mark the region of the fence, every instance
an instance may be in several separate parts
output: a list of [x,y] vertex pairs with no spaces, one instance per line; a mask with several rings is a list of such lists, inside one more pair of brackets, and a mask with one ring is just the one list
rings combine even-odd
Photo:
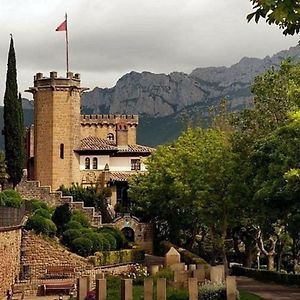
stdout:
[[0,207],[0,227],[7,227],[20,225],[25,214],[25,205],[24,202],[20,208],[6,207]]

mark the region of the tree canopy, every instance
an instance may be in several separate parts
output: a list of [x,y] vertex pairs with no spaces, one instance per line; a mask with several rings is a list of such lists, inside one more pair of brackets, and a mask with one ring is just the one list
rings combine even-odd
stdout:
[[300,1],[296,0],[249,0],[252,4],[254,12],[248,14],[247,18],[248,22],[254,19],[256,23],[262,18],[265,19],[268,24],[276,24],[279,28],[283,30],[283,35],[293,35],[299,33],[300,29]]

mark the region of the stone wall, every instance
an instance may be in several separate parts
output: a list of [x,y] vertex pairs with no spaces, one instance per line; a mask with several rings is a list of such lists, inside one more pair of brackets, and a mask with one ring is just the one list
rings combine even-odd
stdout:
[[21,229],[20,225],[15,227],[5,228],[4,227],[0,228],[0,289],[0,300],[2,297],[6,292],[8,288],[9,290],[17,277],[18,278],[20,270],[20,257],[21,235]]
[[70,266],[75,268],[76,273],[80,273],[85,271],[85,270],[93,267],[86,259],[71,252],[67,250],[56,241],[54,239],[46,238],[24,230],[23,233],[21,249],[21,261],[22,279],[29,279],[32,281],[39,280],[44,278],[47,271],[47,266]]

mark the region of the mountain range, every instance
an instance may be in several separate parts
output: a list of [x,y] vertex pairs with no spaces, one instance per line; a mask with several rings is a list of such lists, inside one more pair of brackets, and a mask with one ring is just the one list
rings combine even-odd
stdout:
[[[290,56],[295,61],[299,60],[300,46],[295,46],[287,50],[281,51],[272,56],[268,56],[262,59],[244,57],[237,63],[229,67],[216,67],[196,68],[189,74],[181,72],[173,72],[169,74],[156,74],[148,72],[131,72],[122,76],[113,88],[101,88],[97,87],[90,91],[83,93],[81,103],[82,113],[89,114],[140,114],[140,124],[138,128],[138,143],[153,146],[167,142],[177,137],[185,126],[185,122],[200,114],[205,116],[211,106],[215,105],[223,98],[227,98],[231,110],[240,110],[251,104],[251,84],[255,76],[259,75],[272,67],[278,68],[282,60]],[[23,98],[23,106],[26,122],[31,124],[33,102]],[[3,143],[0,138],[0,147]],[[1,118],[0,127],[3,122]]]

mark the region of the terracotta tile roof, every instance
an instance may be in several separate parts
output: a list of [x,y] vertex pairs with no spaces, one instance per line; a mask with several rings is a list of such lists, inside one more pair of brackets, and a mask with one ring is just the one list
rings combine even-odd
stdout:
[[155,151],[155,149],[147,146],[139,145],[135,144],[137,145],[128,145],[128,148],[120,148],[119,147],[118,152],[126,152],[130,153],[133,152],[137,152],[142,153],[140,152],[146,153],[150,153],[154,151]]
[[97,137],[91,136],[89,136],[81,140],[81,144],[79,148],[80,149],[76,149],[77,151],[92,150],[117,150],[117,147],[109,141]]
[[128,147],[117,147],[115,142],[114,141],[110,141],[93,136],[89,136],[81,140],[81,144],[79,148],[74,150],[77,151],[88,151],[90,150],[95,151],[99,150],[112,151],[119,153],[150,153],[154,151],[155,151],[155,149],[150,147],[139,145],[128,145]]
[[110,175],[110,180],[115,181],[128,181],[129,178],[133,175],[139,173],[143,173],[145,172],[141,172],[131,171],[133,172],[127,171],[129,172],[111,172]]

